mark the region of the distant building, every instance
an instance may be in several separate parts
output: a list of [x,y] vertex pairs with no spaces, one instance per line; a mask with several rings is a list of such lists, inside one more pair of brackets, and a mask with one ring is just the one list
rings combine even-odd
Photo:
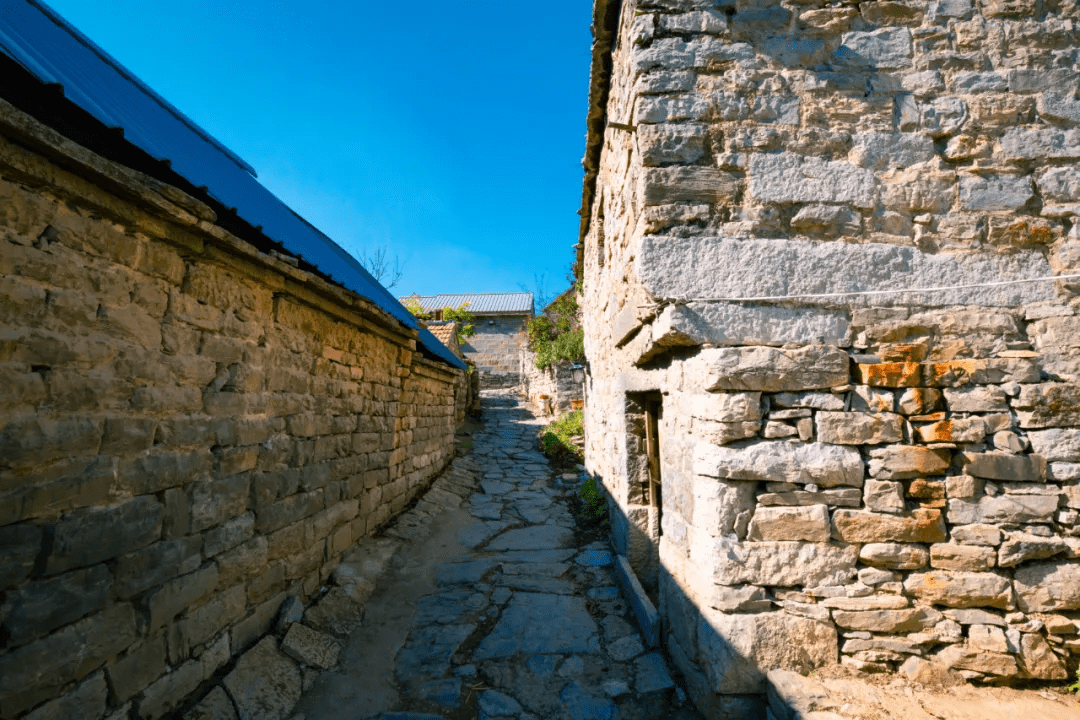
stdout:
[[507,293],[442,294],[431,296],[415,295],[399,299],[407,304],[416,303],[426,312],[432,313],[432,323],[442,321],[441,312],[446,307],[458,308],[468,302],[468,310],[475,318],[476,335],[464,339],[461,349],[466,358],[474,362],[480,374],[481,386],[485,388],[503,388],[516,386],[520,383],[519,364],[519,353],[525,342],[526,324],[534,315],[534,300],[531,292]]

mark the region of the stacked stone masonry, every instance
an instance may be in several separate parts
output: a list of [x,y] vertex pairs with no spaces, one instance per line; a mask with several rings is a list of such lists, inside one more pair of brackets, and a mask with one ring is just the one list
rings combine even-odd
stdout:
[[[910,657],[934,658],[980,682],[1062,681],[1080,661],[1080,280],[1012,282],[1080,272],[1080,5],[1072,0],[917,0],[889,2],[598,0],[594,13],[594,55],[582,246],[583,312],[590,377],[586,414],[587,464],[611,495],[616,544],[658,599],[667,645],[701,711],[712,718],[761,714],[766,670],[843,663],[868,671],[894,671]],[[648,413],[657,417],[660,491],[650,486]],[[952,289],[864,296],[844,293],[931,287]]]
[[487,315],[477,314],[475,322],[476,334],[465,340],[462,349],[468,359],[475,363],[478,370],[482,387],[486,389],[511,388],[521,383],[519,354],[525,346],[525,330],[529,315]]
[[0,717],[161,718],[179,713],[269,631],[286,596],[311,599],[351,546],[402,510],[452,458],[454,429],[464,410],[464,374],[418,353],[414,334],[367,301],[292,265],[282,256],[265,254],[215,224],[213,211],[177,190],[91,154],[4,104],[0,116],[0,571]]
[[569,412],[575,403],[583,400],[583,390],[581,384],[575,382],[570,369],[572,364],[567,361],[559,361],[552,365],[542,369],[536,367],[536,355],[524,345],[520,353],[520,378],[519,393],[536,412],[550,414],[558,414]]

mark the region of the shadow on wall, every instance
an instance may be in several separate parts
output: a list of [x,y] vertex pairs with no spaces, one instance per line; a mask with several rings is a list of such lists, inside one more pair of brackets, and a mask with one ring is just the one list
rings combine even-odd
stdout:
[[[721,612],[697,605],[661,559],[652,566],[653,577],[639,577],[621,552],[616,569],[644,638],[653,644],[659,640],[683,678],[689,696],[706,720],[767,720],[766,707],[775,720],[793,720],[800,715],[779,694],[769,691],[767,673],[776,667],[804,673],[839,661],[837,630],[830,623],[794,615],[781,611],[761,612],[770,601],[746,605],[747,614]],[[616,551],[620,550],[618,536],[633,532],[634,524],[609,496],[608,505]],[[662,557],[661,547],[650,541],[657,556]],[[791,637],[805,637],[806,643],[792,643]],[[656,587],[656,592],[645,591],[642,587]],[[626,573],[633,574],[633,580],[625,580]],[[652,604],[658,596],[659,609]],[[627,586],[637,585],[636,591]]]

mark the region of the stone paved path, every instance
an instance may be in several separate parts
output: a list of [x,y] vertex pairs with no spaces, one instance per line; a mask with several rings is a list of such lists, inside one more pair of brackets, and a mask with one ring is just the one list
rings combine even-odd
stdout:
[[297,708],[307,720],[327,718],[437,719],[494,718],[596,719],[699,718],[673,679],[663,653],[645,647],[615,583],[607,542],[575,544],[575,522],[566,501],[577,492],[577,476],[558,476],[536,449],[536,432],[542,424],[507,394],[491,393],[484,398],[485,422],[470,454],[457,460],[445,479],[387,533],[405,542],[365,609],[364,621],[349,637],[341,667],[318,678]]

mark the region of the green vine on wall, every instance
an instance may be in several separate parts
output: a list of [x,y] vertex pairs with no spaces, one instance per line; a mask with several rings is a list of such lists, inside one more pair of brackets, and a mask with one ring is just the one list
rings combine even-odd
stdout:
[[577,317],[578,306],[576,293],[565,293],[547,307],[544,314],[530,320],[527,329],[529,348],[536,354],[535,364],[537,368],[544,369],[560,361],[576,361],[584,357],[583,332]]

